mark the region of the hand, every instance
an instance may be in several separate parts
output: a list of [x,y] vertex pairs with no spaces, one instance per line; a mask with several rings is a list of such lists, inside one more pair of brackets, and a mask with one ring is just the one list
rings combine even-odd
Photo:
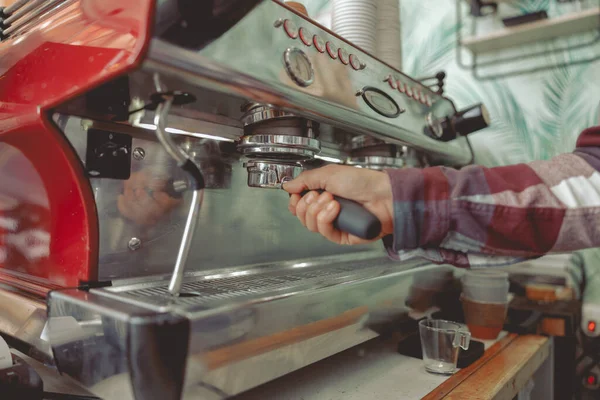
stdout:
[[[297,216],[301,223],[311,231],[319,233],[329,240],[338,244],[351,245],[367,243],[376,240],[393,233],[393,201],[390,181],[386,173],[378,171],[338,165],[330,165],[325,167],[303,172],[295,179],[283,185],[284,190],[290,193],[289,209],[291,213]],[[340,204],[334,200],[333,195],[355,201],[363,206],[377,217],[382,222],[382,232],[378,238],[368,241],[338,230],[334,228],[333,223],[340,211]],[[322,195],[312,190],[301,198],[300,193],[307,190],[324,189]]]
[[153,176],[151,172],[142,170],[132,174],[129,180],[125,181],[123,194],[118,197],[118,208],[122,215],[139,225],[146,226],[151,226],[157,224],[160,219],[166,214],[181,204],[182,200],[171,196],[164,191],[167,181]]

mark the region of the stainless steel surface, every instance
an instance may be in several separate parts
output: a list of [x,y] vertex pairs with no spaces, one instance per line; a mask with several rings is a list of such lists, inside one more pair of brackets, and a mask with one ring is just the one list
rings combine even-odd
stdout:
[[[425,265],[425,262],[414,262],[401,265],[391,261],[376,252],[366,252],[354,254],[341,255],[316,259],[309,258],[289,261],[285,263],[249,266],[242,269],[238,268],[220,271],[218,270],[201,273],[190,274],[182,286],[182,293],[187,295],[177,298],[171,298],[163,279],[150,281],[132,282],[121,281],[119,285],[99,290],[106,295],[112,294],[122,301],[129,302],[134,305],[151,308],[157,312],[175,308],[193,311],[196,306],[226,304],[230,301],[238,301],[264,295],[271,299],[275,292],[287,295],[297,294],[299,290],[315,290],[353,280],[375,276],[382,271],[396,271],[409,269],[417,265]],[[418,274],[419,279],[422,280],[422,275]]]
[[260,160],[251,160],[246,163],[246,167],[248,172],[248,187],[271,188],[280,188],[285,181],[294,179],[301,173],[303,169],[301,165],[296,163],[289,163],[275,162]]
[[5,24],[10,24],[23,16],[45,1],[46,0],[31,0],[30,2],[23,7],[22,7],[8,18],[5,20]]
[[70,5],[74,4],[76,0],[34,0],[25,6],[19,9],[13,14],[5,20],[5,24],[11,25],[2,33],[9,36],[15,36],[22,33],[25,33],[26,29],[41,23],[45,18]]
[[[202,87],[220,94],[239,99],[240,106],[250,98],[253,102],[269,104],[309,119],[357,134],[365,134],[390,142],[407,145],[428,153],[440,162],[458,165],[470,162],[469,150],[463,138],[447,143],[441,143],[425,135],[427,113],[431,112],[438,118],[452,115],[456,111],[451,101],[436,94],[426,87],[340,39],[312,22],[272,1],[263,1],[243,19],[220,37],[198,52],[178,47],[159,39],[153,39],[143,68],[150,72],[160,72],[162,76],[179,79],[184,87]],[[358,72],[312,47],[305,47],[298,38],[292,39],[284,32],[283,27],[277,28],[272,25],[280,18],[288,19],[298,26],[303,26],[324,39],[359,56],[368,66]],[[288,47],[300,47],[312,63],[315,73],[314,83],[307,87],[301,87],[287,75],[282,58]],[[374,87],[387,93],[406,112],[395,118],[387,118],[373,111],[356,93],[366,87]],[[390,87],[384,80],[390,73],[402,84],[422,93],[432,101],[431,107]]]
[[385,143],[385,141],[379,140],[367,135],[358,135],[360,136],[356,136],[352,139],[351,146],[352,150],[361,149],[367,147],[375,146],[380,145]]
[[8,6],[4,9],[4,12],[6,15],[11,14],[15,11],[23,6],[31,0],[19,0]]
[[366,156],[364,157],[352,157],[346,160],[345,164],[354,166],[364,168],[379,170],[389,169],[396,168],[401,168],[407,165],[402,158],[391,157],[373,156]]
[[311,159],[320,152],[320,142],[315,139],[298,136],[278,135],[251,135],[242,137],[237,147],[241,153],[248,156],[261,157],[269,158],[270,157],[282,157],[286,159],[296,159],[298,160]]
[[[200,165],[206,181],[216,183],[205,190],[203,204],[186,271],[196,272],[259,263],[276,263],[304,257],[308,254],[316,258],[369,250],[383,251],[380,243],[352,247],[335,245],[306,230],[287,209],[288,196],[276,191],[265,190],[248,186],[248,174],[242,158],[232,142],[230,148],[218,144],[226,142],[189,135],[179,134],[173,139]],[[155,225],[140,224],[126,218],[119,210],[117,202],[129,181],[90,178],[96,201],[100,231],[99,280],[115,280],[168,274],[173,270],[192,194],[186,191],[177,206],[162,216]],[[129,134],[133,137],[132,147],[143,147],[147,154],[141,161],[132,158],[132,181],[142,175],[151,182],[175,178],[178,182],[179,169],[155,138],[153,130],[131,127],[126,125],[88,120],[77,117],[65,117],[64,132],[84,164],[85,162],[87,129],[91,127]],[[197,121],[193,124],[186,119],[186,129],[192,133],[205,132],[204,126],[214,129],[212,123]],[[129,249],[128,242],[134,237],[142,240],[143,246],[134,252]],[[143,209],[147,204],[140,200],[132,206]],[[170,115],[169,122],[179,120]],[[242,130],[238,128],[237,135],[243,136]],[[223,132],[231,129],[224,125]]]
[[41,337],[46,324],[47,316],[46,304],[44,299],[33,297],[25,292],[5,285],[0,285],[0,331],[4,334],[9,335],[31,345],[30,356],[43,360],[51,363],[53,358],[50,343]]
[[243,110],[245,113],[241,119],[244,125],[250,125],[266,120],[272,120],[278,118],[285,118],[294,116],[292,113],[281,110],[271,106],[255,103],[252,103],[244,105]]
[[[119,286],[91,290],[87,293],[75,291],[53,292],[50,297],[50,318],[74,316],[80,325],[99,324],[92,336],[78,336],[68,343],[62,338],[55,347],[59,365],[67,367],[76,360],[93,360],[100,350],[111,355],[112,364],[96,362],[93,377],[85,383],[96,394],[118,381],[126,388],[131,388],[131,366],[136,360],[122,364],[118,361],[131,357],[123,338],[135,341],[133,323],[141,315],[160,317],[169,315],[189,321],[189,347],[185,385],[187,395],[207,389],[221,398],[239,393],[374,337],[382,326],[393,326],[407,319],[411,308],[406,304],[419,303],[413,296],[424,293],[414,280],[415,273],[437,275],[453,271],[448,267],[434,266],[416,262],[402,264],[394,263],[380,253],[365,252],[360,254],[293,260],[283,263],[258,265],[225,270],[221,269],[188,275],[184,281],[180,297],[172,297],[168,290],[168,275],[158,281],[124,282]],[[173,329],[168,342],[175,347],[185,336],[178,337]],[[102,397],[125,399],[124,391],[117,391],[118,397]],[[76,354],[69,353],[64,349],[75,349]]]
[[365,135],[353,137],[351,147],[351,155],[345,160],[345,164],[355,166],[361,168],[365,168],[377,170],[382,170],[390,168],[402,168],[406,166],[412,166],[410,158],[409,149],[405,146],[401,146],[389,144],[382,141]]

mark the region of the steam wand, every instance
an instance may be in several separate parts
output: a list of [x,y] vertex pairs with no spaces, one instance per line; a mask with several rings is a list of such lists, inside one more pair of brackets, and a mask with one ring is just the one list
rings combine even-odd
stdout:
[[176,92],[169,92],[165,91],[161,83],[158,75],[154,75],[154,80],[157,91],[161,96],[163,100],[157,105],[154,121],[156,128],[156,136],[167,152],[177,163],[179,167],[189,174],[192,179],[192,200],[186,221],[180,246],[168,289],[173,296],[179,296],[184,274],[184,269],[188,258],[193,236],[198,218],[203,198],[205,184],[203,176],[199,169],[183,150],[177,145],[166,131],[166,123],[171,107],[176,100],[178,95]]

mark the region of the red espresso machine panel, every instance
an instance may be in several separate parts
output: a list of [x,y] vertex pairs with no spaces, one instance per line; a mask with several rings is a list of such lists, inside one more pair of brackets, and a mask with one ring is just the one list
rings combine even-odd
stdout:
[[[98,222],[92,191],[81,164],[68,142],[50,119],[48,110],[134,68],[138,63],[146,47],[153,5],[151,0],[122,1],[118,0],[88,0],[71,2],[56,2],[35,26],[0,41],[0,279],[20,286],[33,281],[43,287],[73,287],[97,280]],[[13,23],[17,33],[18,20]]]

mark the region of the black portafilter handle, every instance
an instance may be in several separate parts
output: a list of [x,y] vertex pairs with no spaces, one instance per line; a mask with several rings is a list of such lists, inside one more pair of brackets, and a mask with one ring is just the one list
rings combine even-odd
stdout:
[[[339,230],[353,235],[362,239],[369,240],[377,238],[380,234],[382,229],[380,220],[363,206],[353,201],[333,195],[334,199],[340,204],[340,210],[334,222],[334,227]],[[310,191],[305,191],[301,193],[302,197]],[[325,190],[315,190],[319,193],[323,193]]]
[[[334,222],[334,227],[339,230],[353,235],[366,240],[371,240],[377,238],[381,232],[381,223],[378,218],[361,205],[353,201],[334,195],[334,199],[340,204],[340,211]],[[179,180],[178,181],[170,179],[167,183],[165,190],[167,194],[174,198],[181,198],[188,187],[187,182]],[[301,195],[305,195],[310,191],[304,191]],[[316,190],[321,194],[325,190]]]

